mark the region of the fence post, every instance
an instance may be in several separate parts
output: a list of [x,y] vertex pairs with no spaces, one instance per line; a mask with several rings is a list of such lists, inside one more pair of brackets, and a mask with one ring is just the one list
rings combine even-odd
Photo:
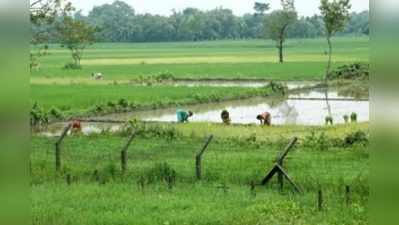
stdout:
[[213,135],[210,135],[207,139],[204,145],[200,151],[198,153],[195,158],[196,176],[196,177],[199,181],[202,177],[201,170],[202,169],[201,166],[202,156],[205,151],[212,140],[213,139]]
[[72,178],[70,174],[68,174],[67,173],[66,178],[67,185],[71,185],[72,181]]
[[351,202],[351,198],[350,194],[351,195],[350,187],[351,186],[347,185],[345,187],[345,197],[347,206],[349,206]]
[[55,157],[56,171],[59,172],[61,171],[62,165],[61,147],[62,142],[65,137],[70,129],[71,128],[71,124],[70,124],[66,127],[65,127],[60,137],[55,144]]
[[323,209],[323,194],[321,188],[318,192],[318,207],[319,211],[322,211]]
[[136,134],[137,133],[133,132],[128,140],[128,141],[124,147],[122,148],[121,153],[121,168],[123,173],[125,173],[127,169],[128,156],[128,152],[127,151]]

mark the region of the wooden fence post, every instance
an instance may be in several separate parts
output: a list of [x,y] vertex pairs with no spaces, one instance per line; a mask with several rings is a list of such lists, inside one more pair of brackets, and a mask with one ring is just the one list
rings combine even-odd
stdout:
[[323,194],[321,188],[318,192],[318,207],[319,211],[322,211],[323,209]]
[[137,134],[133,132],[128,140],[128,141],[124,147],[122,148],[121,153],[121,168],[123,173],[125,173],[127,169],[128,156],[128,152],[127,151],[131,143],[136,135]]
[[347,206],[349,206],[351,202],[351,198],[350,194],[351,195],[350,187],[351,186],[347,185],[345,187],[345,198]]
[[61,147],[62,142],[63,140],[66,136],[71,127],[71,124],[70,124],[66,127],[65,127],[59,139],[56,141],[55,146],[55,157],[56,171],[59,172],[61,171],[62,165]]
[[205,151],[212,140],[213,139],[213,135],[210,135],[207,139],[204,145],[200,151],[198,153],[195,158],[196,176],[196,177],[199,181],[202,177],[201,170],[201,166],[202,156]]

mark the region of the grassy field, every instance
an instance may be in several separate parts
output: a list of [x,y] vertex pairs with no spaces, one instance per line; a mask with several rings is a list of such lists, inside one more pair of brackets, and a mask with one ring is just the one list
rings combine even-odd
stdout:
[[[32,103],[37,103],[47,111],[54,107],[69,115],[84,114],[98,107],[104,108],[104,114],[108,110],[114,113],[120,99],[125,99],[128,105],[123,109],[130,110],[149,108],[159,108],[167,106],[178,106],[190,104],[243,98],[253,96],[267,95],[274,94],[270,87],[258,88],[222,87],[189,87],[183,86],[179,87],[159,85],[155,86],[141,86],[124,84],[118,85],[108,84],[110,85],[88,85],[82,84],[66,85],[48,85],[38,84],[31,86],[31,99]],[[111,104],[115,104],[115,107],[107,107]]]
[[[203,157],[203,178],[201,182],[195,179],[194,156],[203,144],[203,134],[187,136],[187,130],[202,130],[194,125],[187,125],[187,127],[154,127],[136,138],[129,150],[128,172],[122,176],[119,162],[120,150],[126,141],[126,136],[103,134],[103,135],[67,137],[63,145],[63,173],[56,175],[54,171],[54,138],[32,137],[32,168],[32,212],[33,224],[51,225],[94,224],[136,224],[140,225],[153,224],[210,224],[261,224],[305,225],[310,224],[367,224],[368,178],[368,152],[362,144],[342,146],[345,135],[358,130],[368,131],[363,125],[353,125],[323,128],[292,127],[286,130],[297,130],[297,134],[301,134],[299,143],[289,155],[285,164],[286,170],[305,192],[301,195],[293,193],[288,183],[280,194],[275,180],[267,187],[257,186],[252,191],[249,185],[252,181],[258,183],[272,165],[275,158],[288,141],[288,136],[283,139],[263,140],[238,136],[234,137],[218,134]],[[324,211],[317,211],[317,193],[319,189],[323,190],[324,198]],[[349,185],[351,189],[350,206],[345,203],[344,185]],[[283,128],[264,128],[277,138]],[[320,138],[312,138],[312,132],[326,132],[322,142]],[[72,185],[67,185],[65,179],[67,174],[72,175]],[[167,177],[173,177],[174,182],[166,182]],[[220,128],[211,128],[211,132]]]
[[[130,80],[152,75],[168,72],[177,78],[202,79],[200,78],[245,79],[302,80],[314,80],[321,79],[325,71],[327,57],[324,53],[327,47],[325,39],[309,39],[305,40],[287,40],[285,52],[286,63],[282,64],[277,63],[277,50],[274,43],[269,40],[227,41],[194,42],[180,43],[157,43],[95,44],[85,51],[82,62],[83,70],[62,70],[64,64],[72,60],[69,51],[55,46],[49,51],[50,55],[41,58],[41,68],[32,72],[31,79],[33,83],[49,83],[46,79],[50,80],[55,78],[62,79],[89,79],[92,72],[102,72],[107,80]],[[369,62],[369,40],[365,36],[356,38],[337,38],[333,40],[334,50],[333,60],[335,66],[353,62]]]
[[[137,121],[132,128],[139,133],[129,149],[128,170],[123,174],[120,168],[120,150],[127,140],[127,132],[94,134],[89,136],[77,135],[67,136],[62,146],[63,167],[60,173],[55,173],[54,145],[56,137],[41,137],[33,134],[31,140],[31,185],[32,223],[36,225],[98,225],[102,224],[161,225],[296,225],[367,224],[369,190],[368,181],[369,174],[368,123],[354,123],[332,126],[280,126],[264,127],[252,125],[235,125],[229,126],[208,123],[170,124],[165,123],[143,124]],[[277,50],[273,42],[260,40],[195,42],[187,43],[129,43],[124,44],[98,43],[86,50],[82,62],[83,70],[63,70],[63,65],[71,60],[67,50],[52,45],[49,55],[41,58],[41,68],[31,73],[31,104],[37,102],[46,113],[55,107],[66,116],[103,114],[149,108],[157,108],[244,98],[254,96],[268,96],[276,94],[270,87],[256,88],[222,87],[195,87],[175,86],[153,82],[153,77],[166,72],[178,79],[256,79],[279,80],[320,80],[325,72],[326,60],[326,41],[322,39],[308,40],[288,40],[285,54],[287,63],[277,64]],[[288,156],[284,165],[289,174],[303,189],[303,194],[295,194],[287,182],[280,193],[276,179],[266,187],[257,185],[252,189],[250,183],[258,184],[273,164],[277,155],[293,137],[299,137],[299,142]],[[369,52],[369,38],[337,38],[333,40],[334,50],[334,67],[353,62],[368,62]],[[203,157],[203,179],[199,182],[195,177],[194,157],[203,144],[205,137],[211,134],[216,136]],[[323,190],[324,206],[320,212],[317,206],[317,192]],[[92,72],[103,72],[105,80],[93,80],[89,77]],[[350,202],[346,202],[345,185],[350,185]],[[31,117],[44,114],[32,110]],[[71,178],[67,185],[67,177]]]

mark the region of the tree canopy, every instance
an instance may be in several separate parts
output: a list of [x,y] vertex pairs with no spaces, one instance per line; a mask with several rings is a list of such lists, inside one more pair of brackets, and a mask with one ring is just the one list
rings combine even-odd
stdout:
[[[82,20],[101,29],[96,35],[97,41],[104,42],[147,42],[170,41],[194,41],[209,40],[232,39],[245,39],[264,38],[265,34],[269,36],[267,27],[265,27],[265,22],[271,15],[266,9],[265,3],[258,2],[254,7],[254,13],[238,16],[233,14],[232,10],[220,7],[212,10],[201,10],[194,8],[188,8],[181,11],[173,11],[170,16],[166,16],[147,14],[137,14],[133,7],[122,1],[116,1],[110,4],[105,4],[94,7],[86,16],[78,12],[75,15],[75,19]],[[292,25],[287,28],[287,38],[313,38],[323,36],[325,27],[323,17],[319,15],[315,15],[310,17],[302,17],[295,21]],[[367,34],[369,19],[368,12],[352,13],[351,19],[345,29],[337,33],[337,35],[362,35]],[[52,40],[54,43],[58,40]]]

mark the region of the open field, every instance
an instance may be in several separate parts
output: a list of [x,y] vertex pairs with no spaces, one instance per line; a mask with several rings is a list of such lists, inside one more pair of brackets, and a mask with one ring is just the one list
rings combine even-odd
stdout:
[[[169,72],[176,78],[199,79],[203,78],[220,79],[251,79],[296,80],[320,80],[324,74],[327,58],[325,51],[327,47],[325,39],[309,39],[305,40],[287,40],[285,53],[286,63],[282,64],[277,63],[277,50],[274,43],[269,40],[223,41],[219,41],[176,43],[139,43],[125,44],[115,43],[95,44],[85,51],[82,62],[83,70],[66,70],[62,69],[65,63],[71,61],[70,51],[56,47],[50,49],[50,55],[42,57],[40,70],[33,71],[31,77],[32,83],[49,82],[44,79],[89,79],[92,72],[102,72],[107,80],[133,80],[143,76],[157,75],[161,73]],[[334,66],[355,62],[369,62],[369,40],[365,36],[356,38],[337,38],[333,39],[334,53],[333,58]]]
[[54,107],[59,109],[68,115],[74,115],[88,112],[98,106],[105,107],[110,103],[117,105],[120,99],[125,99],[129,105],[125,108],[130,110],[148,108],[158,108],[168,106],[178,106],[196,103],[201,103],[231,99],[238,99],[252,96],[269,95],[273,93],[271,89],[266,87],[262,88],[219,87],[187,87],[183,86],[179,87],[159,85],[160,86],[143,86],[123,84],[119,85],[93,85],[72,84],[68,85],[31,85],[31,99],[32,103],[36,102],[47,111]]
[[[315,225],[362,225],[368,224],[369,174],[368,123],[352,123],[330,126],[290,126],[226,125],[200,122],[183,124],[167,123],[143,123],[134,120],[126,125],[125,130],[113,133],[107,132],[85,136],[80,134],[67,136],[61,146],[63,166],[59,172],[55,171],[55,143],[58,137],[44,137],[33,134],[31,140],[31,181],[32,223],[36,225],[95,225],[110,224],[153,225]],[[41,68],[31,73],[31,104],[37,102],[47,114],[55,108],[65,117],[99,115],[145,109],[158,109],[168,107],[183,107],[190,104],[218,102],[229,99],[241,99],[256,96],[273,96],[282,94],[270,86],[258,88],[201,86],[197,87],[175,86],[171,83],[157,83],[156,76],[166,72],[176,79],[217,79],[320,80],[324,76],[327,57],[325,53],[326,43],[324,39],[307,40],[287,40],[286,63],[282,64],[277,63],[277,49],[272,41],[257,40],[239,41],[219,41],[180,43],[129,43],[123,44],[97,43],[85,51],[81,70],[63,70],[63,65],[71,60],[69,51],[52,46],[49,55],[41,58]],[[369,38],[334,38],[333,67],[354,62],[368,62],[369,53]],[[300,139],[286,159],[284,167],[290,176],[304,190],[302,194],[295,193],[286,181],[281,193],[275,177],[267,187],[258,185],[267,172],[275,162],[276,157],[294,136]],[[202,181],[195,178],[195,156],[210,133],[215,136],[204,155],[202,165]],[[368,92],[368,81],[344,81],[350,84],[342,91],[353,97]],[[121,173],[121,150],[133,129],[137,135],[128,151],[127,171]],[[92,80],[89,75],[94,72],[104,73],[104,80]],[[323,191],[323,210],[318,209],[318,190]],[[264,100],[272,104],[282,103],[280,98]],[[43,112],[35,112],[32,108],[31,116],[43,116]],[[332,86],[345,86],[339,80]],[[246,114],[259,110],[250,107]],[[345,192],[347,185],[351,191]]]
[[[176,127],[166,126],[149,128],[135,139],[129,149],[128,172],[122,176],[120,169],[120,150],[127,140],[126,136],[104,134],[91,136],[68,136],[63,143],[63,173],[56,175],[54,169],[54,138],[32,137],[32,168],[32,215],[34,224],[50,225],[95,224],[136,224],[140,225],[153,224],[227,224],[285,224],[297,225],[318,224],[367,224],[368,180],[368,150],[362,143],[344,146],[339,141],[352,132],[360,130],[367,132],[366,126],[361,124],[323,128],[292,127],[286,128],[264,128],[262,135],[273,134],[274,139],[257,139],[245,137],[233,132],[228,135],[218,131],[220,127],[210,127],[208,133],[215,133],[215,139],[210,145],[203,158],[203,181],[197,181],[195,177],[194,156],[203,144],[203,133],[190,134],[194,131],[203,130],[202,125],[189,124]],[[283,129],[295,131],[301,139],[286,160],[285,167],[289,174],[303,188],[304,194],[294,194],[291,187],[287,182],[282,193],[278,191],[276,179],[267,187],[257,186],[252,191],[249,185],[253,180],[257,185],[272,165],[276,156],[287,143],[289,136],[277,140]],[[323,189],[324,203],[324,211],[317,211],[317,192]],[[351,188],[349,205],[345,203],[345,184]],[[326,132],[324,138],[311,138],[312,131],[317,133]],[[72,185],[66,185],[66,174],[72,175]],[[174,176],[174,183],[169,183],[163,179],[169,176]],[[244,129],[242,133],[249,133]]]

